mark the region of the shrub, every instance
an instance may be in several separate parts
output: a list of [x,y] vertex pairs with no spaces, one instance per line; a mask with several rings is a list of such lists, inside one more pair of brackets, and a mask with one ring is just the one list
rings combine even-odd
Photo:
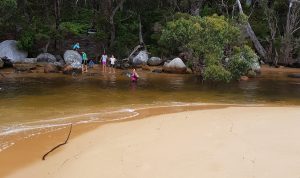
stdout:
[[229,82],[231,79],[231,73],[228,71],[223,67],[219,65],[210,65],[205,68],[203,75],[204,80],[206,80],[218,82]]
[[62,22],[60,25],[60,27],[63,32],[67,32],[71,33],[75,35],[83,34],[87,32],[87,30],[89,27],[89,25],[88,24],[84,24],[72,22]]
[[241,57],[237,55],[233,57],[229,60],[228,67],[227,67],[230,72],[232,76],[232,80],[233,79],[237,80],[238,79],[242,76],[246,74],[250,67],[251,67],[247,61],[242,58],[239,58]]
[[182,17],[175,21],[168,22],[166,27],[165,28],[162,32],[159,43],[172,51],[170,52],[176,52],[180,48],[187,48],[192,39],[196,38],[196,34],[200,32],[200,27],[199,23],[195,23],[191,20]]
[[233,80],[234,79],[239,79],[242,75],[246,75],[248,72],[248,71],[252,69],[252,65],[253,66],[258,63],[258,61],[259,57],[256,54],[249,46],[245,45],[243,47],[234,49],[234,53],[235,53],[230,59],[227,66],[228,70],[231,72]]
[[29,51],[31,50],[34,43],[35,36],[33,31],[29,30],[27,30],[23,32],[17,44],[17,47],[20,49],[24,50]]
[[[204,80],[221,81],[227,82],[233,79],[236,79],[245,74],[258,59],[257,55],[253,51],[249,46],[241,45],[241,33],[238,27],[223,16],[214,15],[205,17],[194,17],[180,14],[176,16],[175,20],[168,22],[161,35],[160,42],[164,47],[172,52],[192,51],[193,55],[193,59],[197,59],[205,65],[204,70],[202,73]],[[230,59],[228,64],[224,65],[223,60],[226,56]],[[234,47],[236,46],[242,46],[240,47]],[[191,64],[191,61],[187,62]]]

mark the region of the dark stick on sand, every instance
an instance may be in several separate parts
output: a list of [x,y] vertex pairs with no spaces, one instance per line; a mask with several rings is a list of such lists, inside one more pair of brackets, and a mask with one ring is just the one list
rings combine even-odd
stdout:
[[56,146],[49,151],[45,154],[43,155],[42,160],[46,160],[45,159],[47,155],[55,150],[61,146],[65,145],[68,141],[72,131],[72,125],[71,123],[69,133],[64,143],[62,143]]

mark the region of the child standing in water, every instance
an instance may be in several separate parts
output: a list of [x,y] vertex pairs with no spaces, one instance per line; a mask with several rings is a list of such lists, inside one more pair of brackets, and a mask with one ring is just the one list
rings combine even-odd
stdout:
[[107,64],[107,59],[108,57],[105,52],[104,53],[101,58],[102,62],[102,71],[105,72],[106,72],[107,68],[106,66]]
[[88,60],[87,56],[85,52],[82,52],[82,73],[87,72],[88,72],[87,66],[87,62]]
[[110,59],[110,74],[112,69],[114,74],[115,72],[115,68],[114,70],[116,58],[115,59],[113,54]]
[[137,81],[139,77],[139,75],[137,73],[135,68],[133,68],[131,75],[131,82],[137,82]]

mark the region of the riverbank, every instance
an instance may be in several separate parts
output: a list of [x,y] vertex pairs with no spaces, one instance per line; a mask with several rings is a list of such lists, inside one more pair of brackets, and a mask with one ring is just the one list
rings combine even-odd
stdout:
[[[23,168],[10,173],[8,177],[101,177],[208,177],[265,177],[275,178],[299,176],[300,154],[299,131],[298,126],[300,122],[300,108],[291,106],[287,107],[248,107],[226,106],[215,108],[208,108],[204,106],[201,111],[198,105],[194,111],[176,110],[182,113],[167,114],[169,109],[162,108],[157,114],[164,115],[153,116],[154,110],[144,109],[143,119],[137,119],[127,122],[108,124],[103,125],[70,140],[68,144],[49,156],[46,161],[37,160]],[[32,142],[36,145],[43,145],[44,141],[40,138]],[[6,156],[11,160],[17,159],[17,155],[11,154]],[[0,163],[14,168],[14,164]],[[187,106],[185,110],[191,110]],[[169,112],[175,112],[171,108]],[[29,153],[24,152],[25,157]]]

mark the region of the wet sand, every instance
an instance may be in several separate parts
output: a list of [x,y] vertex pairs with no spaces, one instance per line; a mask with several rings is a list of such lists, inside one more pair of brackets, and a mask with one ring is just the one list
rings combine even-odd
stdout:
[[[1,167],[2,175],[8,177],[73,177],[122,177],[126,178],[143,177],[173,177],[228,177],[232,178],[251,177],[274,178],[291,178],[300,176],[300,132],[299,128],[300,120],[300,107],[293,106],[283,107],[249,107],[227,106],[197,106],[191,107],[176,108],[145,109],[140,116],[129,121],[106,124],[99,126],[82,126],[75,128],[70,141],[64,146],[47,157],[46,161],[41,161],[38,153],[32,154],[38,145],[42,147],[37,150],[45,150],[54,145],[45,140],[46,135],[33,138],[31,143],[27,141],[18,148],[22,150],[17,151],[18,145],[4,154],[7,159],[0,159],[0,164],[7,168],[5,173]],[[64,139],[68,131],[62,130],[66,134],[57,134],[53,140]],[[21,155],[25,156],[20,160],[24,163],[18,166],[12,161],[18,159]],[[31,157],[31,162],[26,165],[26,158]],[[93,131],[85,132],[93,127]]]
[[[19,139],[27,136],[31,134],[30,132],[24,132],[14,135],[6,137],[0,141],[13,140],[18,140],[15,145],[1,152],[0,153],[0,165],[6,165],[1,167],[0,172],[0,177],[5,177],[34,162],[40,162],[44,154],[50,150],[55,146],[65,141],[66,138],[69,131],[69,127],[62,127],[60,130],[53,131],[46,129],[41,134],[37,134],[33,136],[26,139]],[[118,120],[121,116],[114,118],[106,118],[107,122],[95,123],[90,123],[77,125],[73,126],[70,141],[79,136],[83,134],[92,130],[100,128],[105,124],[114,123],[125,122],[133,120],[141,119],[146,117],[158,115],[168,113],[173,113],[187,111],[207,109],[225,108],[230,105],[205,104],[205,105],[184,106],[172,107],[165,106],[159,107],[152,107],[138,110],[139,115],[134,117],[123,120]],[[59,152],[62,148],[59,148],[49,155],[50,156]]]

